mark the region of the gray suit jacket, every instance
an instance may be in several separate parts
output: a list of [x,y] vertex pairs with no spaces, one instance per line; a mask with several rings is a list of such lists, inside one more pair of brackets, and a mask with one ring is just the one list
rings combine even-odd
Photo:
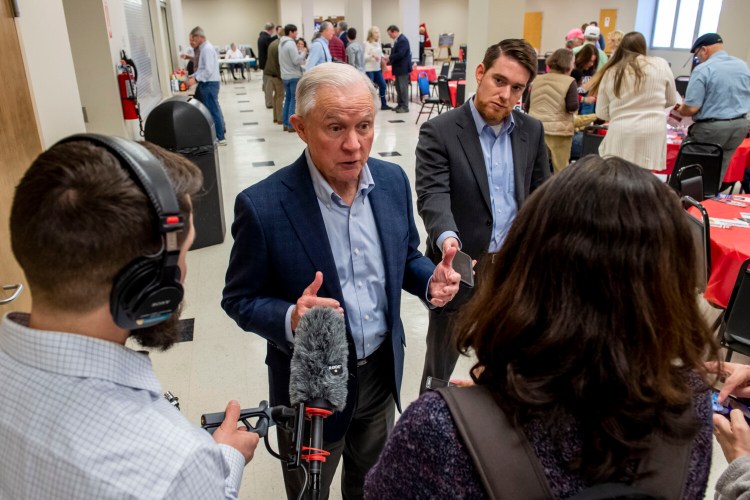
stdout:
[[[481,146],[468,100],[464,105],[427,121],[422,125],[416,152],[416,186],[418,211],[424,222],[428,234],[426,255],[436,262],[441,258],[441,249],[436,246],[436,239],[445,231],[454,230],[462,241],[462,250],[477,259],[486,253],[491,239],[492,219],[489,184]],[[515,196],[519,209],[530,193],[550,176],[550,168],[542,123],[530,116],[514,110],[513,115],[516,126],[511,134],[511,143],[514,166]]]

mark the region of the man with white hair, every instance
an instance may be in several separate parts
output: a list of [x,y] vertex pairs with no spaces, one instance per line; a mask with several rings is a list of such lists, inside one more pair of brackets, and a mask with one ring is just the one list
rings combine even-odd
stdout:
[[[324,63],[307,72],[297,84],[297,112],[290,121],[307,148],[295,162],[242,192],[237,196],[232,231],[234,239],[221,306],[242,328],[268,340],[267,357],[271,405],[289,405],[290,365],[294,336],[300,317],[314,306],[334,308],[344,316],[349,352],[346,408],[325,420],[323,449],[331,453],[322,467],[321,498],[326,499],[337,466],[343,455],[342,498],[362,498],[365,475],[377,459],[394,424],[394,407],[400,408],[399,394],[403,372],[405,332],[400,319],[401,289],[408,291],[433,307],[442,307],[457,293],[460,275],[451,268],[455,250],[447,251],[437,267],[418,250],[419,238],[412,212],[411,188],[405,172],[397,165],[369,157],[380,98],[367,76],[350,65]],[[298,496],[305,482],[301,470],[289,471],[283,466],[287,494],[290,500]],[[282,454],[289,450],[291,439],[285,432],[277,433]]]
[[196,26],[190,33],[191,39],[195,41],[200,55],[198,59],[196,72],[187,80],[188,86],[198,85],[194,96],[203,103],[209,111],[214,121],[216,136],[220,145],[226,145],[225,134],[225,125],[223,115],[218,101],[220,72],[219,67],[218,53],[214,46],[208,41],[202,28]]
[[607,61],[607,56],[605,52],[597,46],[600,34],[600,29],[594,25],[590,25],[586,27],[584,34],[584,44],[573,48],[573,53],[576,54],[580,51],[583,45],[590,44],[596,48],[598,52],[598,60],[597,71],[601,69]]
[[325,21],[320,24],[318,32],[319,36],[314,38],[310,44],[307,66],[308,70],[320,64],[333,61],[329,48],[329,42],[335,35],[335,31],[332,23],[328,21]]

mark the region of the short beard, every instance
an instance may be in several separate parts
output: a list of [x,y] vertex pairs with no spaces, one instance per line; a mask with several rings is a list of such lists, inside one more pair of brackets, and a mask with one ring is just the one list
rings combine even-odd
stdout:
[[166,320],[155,325],[138,329],[132,330],[130,336],[134,339],[142,346],[148,348],[154,348],[162,351],[166,351],[176,343],[180,337],[180,318],[183,304],[181,302],[175,312]]

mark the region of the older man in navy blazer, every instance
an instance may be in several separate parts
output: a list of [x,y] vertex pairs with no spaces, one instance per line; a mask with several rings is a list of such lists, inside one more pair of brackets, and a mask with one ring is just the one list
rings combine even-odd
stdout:
[[398,26],[392,25],[387,28],[388,35],[395,41],[389,56],[389,62],[392,68],[392,72],[396,80],[397,102],[397,106],[395,110],[398,113],[408,113],[408,90],[410,83],[410,75],[412,68],[412,56],[409,41],[399,30]]
[[[343,454],[342,492],[344,498],[361,498],[365,474],[376,461],[392,427],[403,373],[405,334],[400,318],[401,289],[413,294],[434,306],[444,306],[457,293],[460,276],[452,268],[453,250],[436,266],[418,251],[419,239],[412,213],[411,187],[403,170],[396,165],[368,157],[373,139],[378,96],[368,77],[351,66],[328,63],[312,68],[297,84],[298,112],[290,120],[307,147],[297,161],[238,194],[232,231],[235,241],[230,258],[222,307],[244,330],[256,333],[268,340],[267,357],[271,405],[289,404],[289,377],[293,336],[300,317],[315,305],[336,308],[344,315],[349,347],[349,383],[346,409],[324,421],[324,448],[332,454],[323,466],[321,498],[326,498],[337,464]],[[296,498],[305,481],[300,472],[283,470],[288,498]],[[288,448],[289,436],[279,432],[279,447]]]

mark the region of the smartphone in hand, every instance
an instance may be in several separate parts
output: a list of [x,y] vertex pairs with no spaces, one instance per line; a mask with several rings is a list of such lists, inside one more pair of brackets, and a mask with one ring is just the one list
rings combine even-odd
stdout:
[[448,381],[428,376],[425,383],[425,387],[430,390],[432,390],[443,387],[453,387],[457,385]]
[[474,279],[473,264],[471,256],[459,250],[454,257],[452,265],[454,270],[460,274],[461,278],[461,282],[470,288],[474,286]]
[[719,391],[714,389],[712,392],[712,408],[714,412],[724,415],[728,420],[730,417],[730,412],[735,409],[737,409],[741,411],[750,426],[750,408],[745,404],[735,397],[730,395],[722,404],[718,402]]

